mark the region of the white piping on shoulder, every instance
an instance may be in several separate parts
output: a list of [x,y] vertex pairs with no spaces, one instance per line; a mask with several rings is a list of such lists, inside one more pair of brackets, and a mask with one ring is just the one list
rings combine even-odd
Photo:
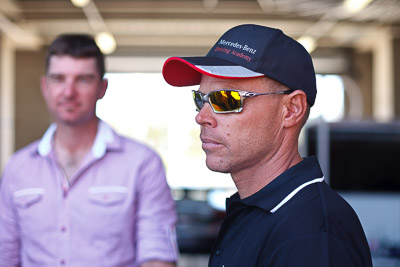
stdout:
[[301,185],[294,190],[287,196],[274,208],[269,212],[273,213],[275,212],[286,203],[296,194],[305,187],[314,183],[321,182],[325,181],[324,180],[324,177],[320,178],[318,178],[307,182]]

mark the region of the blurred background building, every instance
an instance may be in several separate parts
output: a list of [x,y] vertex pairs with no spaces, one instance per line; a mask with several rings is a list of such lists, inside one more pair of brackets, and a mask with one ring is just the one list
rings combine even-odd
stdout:
[[310,120],[302,134],[301,150],[304,156],[318,155],[329,183],[347,199],[357,212],[365,229],[374,259],[375,266],[400,266],[400,165],[397,158],[400,152],[400,1],[394,0],[222,0],[0,0],[0,169],[4,166],[11,154],[41,136],[51,121],[40,93],[39,80],[44,73],[44,62],[46,47],[59,33],[73,32],[93,34],[107,56],[107,74],[110,84],[107,94],[99,103],[97,112],[100,117],[111,124],[122,134],[133,137],[154,147],[163,158],[179,212],[178,239],[183,256],[181,266],[198,266],[189,261],[194,258],[200,261],[199,266],[205,266],[205,258],[224,214],[224,198],[234,192],[234,186],[229,176],[210,172],[204,165],[205,157],[200,147],[199,130],[194,121],[195,112],[190,90],[170,87],[162,80],[161,71],[164,60],[169,56],[204,55],[223,32],[238,24],[253,23],[280,28],[288,35],[300,41],[311,53],[318,76],[318,95]]

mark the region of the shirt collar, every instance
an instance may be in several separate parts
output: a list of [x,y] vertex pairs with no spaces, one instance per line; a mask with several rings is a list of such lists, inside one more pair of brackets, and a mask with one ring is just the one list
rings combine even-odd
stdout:
[[105,154],[107,149],[107,145],[112,143],[114,140],[114,135],[113,131],[109,125],[100,120],[99,122],[98,129],[96,136],[96,138],[92,147],[92,152],[94,157],[98,159],[99,158],[103,157]]
[[252,195],[246,198],[241,200],[238,192],[228,199],[226,204],[227,208],[235,202],[239,202],[249,206],[256,206],[270,212],[276,211],[276,207],[279,207],[285,203],[285,198],[292,196],[304,187],[315,182],[323,182],[323,175],[320,166],[316,157],[309,157],[302,160],[301,162],[290,168],[276,178],[270,183],[259,191]]
[[52,148],[52,145],[51,145],[54,134],[57,127],[55,123],[52,123],[46,131],[39,143],[38,146],[38,151],[39,155],[43,156],[43,157],[48,155],[50,152]]
[[[113,142],[115,138],[114,133],[110,126],[103,121],[99,120],[99,122],[96,137],[94,143],[92,147],[92,153],[95,158],[100,158],[104,156],[107,150],[107,146]],[[45,157],[51,152],[52,148],[52,140],[57,127],[56,123],[52,123],[46,131],[38,145],[38,152],[41,156]]]

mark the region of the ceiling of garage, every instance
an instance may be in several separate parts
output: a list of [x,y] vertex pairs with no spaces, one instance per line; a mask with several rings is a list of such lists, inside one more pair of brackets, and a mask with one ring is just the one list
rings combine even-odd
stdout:
[[76,7],[68,0],[0,0],[0,30],[17,43],[18,47],[33,48],[46,44],[58,34],[64,32],[84,32],[95,33],[102,30],[108,30],[114,35],[118,46],[116,53],[159,54],[205,52],[221,34],[234,25],[245,23],[255,23],[280,28],[295,39],[306,33],[315,38],[319,47],[363,47],[374,41],[376,34],[384,28],[392,31],[394,35],[400,35],[400,12],[400,0],[374,0],[360,12],[350,13],[344,9],[342,0],[146,0],[94,0],[90,7],[82,8]]

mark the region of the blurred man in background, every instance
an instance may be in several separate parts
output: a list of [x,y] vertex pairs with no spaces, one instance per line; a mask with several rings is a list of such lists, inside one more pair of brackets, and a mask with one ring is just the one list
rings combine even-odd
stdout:
[[49,111],[54,121],[41,139],[16,152],[7,165],[2,176],[0,191],[0,267],[25,266],[97,266],[148,266],[174,266],[178,255],[175,233],[176,212],[160,157],[148,147],[118,135],[104,122],[100,121],[95,114],[96,102],[104,96],[107,88],[107,80],[103,78],[105,72],[104,57],[91,36],[70,34],[60,36],[50,45],[46,60],[46,73],[41,82],[41,90]]

